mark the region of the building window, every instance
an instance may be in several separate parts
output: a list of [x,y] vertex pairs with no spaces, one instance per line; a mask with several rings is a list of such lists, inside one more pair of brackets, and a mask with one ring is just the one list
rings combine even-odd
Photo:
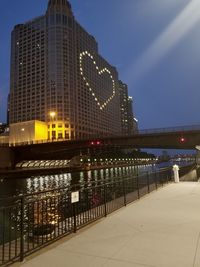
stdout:
[[62,133],[58,133],[58,139],[62,139],[63,137]]
[[52,131],[52,139],[55,139],[56,137],[56,131]]

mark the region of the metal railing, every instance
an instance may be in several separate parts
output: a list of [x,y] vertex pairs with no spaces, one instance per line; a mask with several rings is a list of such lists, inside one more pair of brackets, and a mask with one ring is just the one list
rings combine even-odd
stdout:
[[[157,189],[170,181],[172,177],[171,168],[167,168],[159,172],[148,172],[139,176],[114,178],[111,180],[100,180],[79,185],[75,185],[67,188],[63,188],[16,197],[1,200],[0,215],[0,266],[4,266],[18,260],[23,261],[24,257],[60,238],[74,232],[88,224],[93,222],[122,207]],[[75,203],[71,203],[71,196],[74,191],[79,191],[79,201]]]
[[163,133],[178,132],[195,131],[200,131],[200,125],[193,125],[189,126],[182,126],[172,127],[160,128],[148,129],[144,129],[138,130],[138,134],[148,134]]

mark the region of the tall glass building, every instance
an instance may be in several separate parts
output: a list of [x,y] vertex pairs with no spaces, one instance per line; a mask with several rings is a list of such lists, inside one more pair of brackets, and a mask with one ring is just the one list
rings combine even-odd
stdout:
[[10,123],[15,123],[36,120],[43,121],[48,124],[48,138],[78,139],[109,136],[122,134],[120,112],[120,104],[118,74],[115,67],[111,66],[98,52],[98,45],[94,37],[89,34],[74,18],[70,3],[66,0],[49,0],[48,7],[45,15],[33,19],[25,23],[16,25],[12,32],[11,57],[10,111],[9,115]]
[[122,135],[124,136],[128,135],[132,135],[138,132],[138,128],[137,121],[134,115],[133,110],[133,101],[132,97],[128,96],[128,86],[120,80],[118,83],[119,87],[118,86],[119,90],[120,101],[121,123]]

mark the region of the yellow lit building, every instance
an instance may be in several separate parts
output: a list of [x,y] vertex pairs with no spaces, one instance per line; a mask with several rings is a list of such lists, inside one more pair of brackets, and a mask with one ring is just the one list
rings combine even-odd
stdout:
[[10,132],[9,143],[12,144],[28,142],[26,143],[32,143],[38,141],[47,140],[48,138],[48,130],[47,123],[41,121],[35,120],[31,121],[29,121],[16,123],[10,124]]
[[70,140],[71,138],[71,129],[72,129],[70,124],[62,121],[53,121],[48,123],[48,139],[51,140],[59,140],[63,139]]

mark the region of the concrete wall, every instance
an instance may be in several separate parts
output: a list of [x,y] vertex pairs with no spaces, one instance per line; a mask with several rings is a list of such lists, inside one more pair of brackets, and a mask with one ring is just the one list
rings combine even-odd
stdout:
[[188,173],[180,178],[180,181],[197,181],[198,179],[197,170],[195,169],[193,170],[192,170]]
[[8,147],[0,147],[0,169],[5,169],[12,168],[14,163],[14,154],[12,150]]

